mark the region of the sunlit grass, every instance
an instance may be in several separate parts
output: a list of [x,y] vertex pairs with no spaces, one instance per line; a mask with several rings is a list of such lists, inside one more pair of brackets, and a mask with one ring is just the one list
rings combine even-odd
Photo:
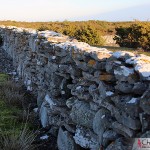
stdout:
[[150,56],[150,52],[142,51],[139,50],[134,48],[118,47],[108,46],[93,46],[95,47],[102,48],[106,48],[106,49],[114,52],[117,51],[127,51],[137,54],[143,54],[149,56]]

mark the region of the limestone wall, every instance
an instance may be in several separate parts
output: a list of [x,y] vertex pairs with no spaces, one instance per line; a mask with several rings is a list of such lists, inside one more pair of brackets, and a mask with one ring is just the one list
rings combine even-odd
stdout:
[[124,142],[133,137],[144,137],[149,134],[150,124],[150,88],[149,84],[150,78],[150,57],[142,55],[138,55],[128,52],[113,52],[103,49],[92,47],[85,43],[78,42],[60,34],[52,31],[48,31],[38,32],[34,30],[12,27],[8,27],[0,26],[0,33],[3,37],[3,49],[12,57],[18,73],[23,80],[28,90],[32,91],[37,97],[38,110],[41,121],[42,127],[50,126],[51,128],[50,132],[59,130],[58,135],[58,148],[61,150],[75,150],[81,147],[95,150],[99,149],[101,145],[107,150],[118,149],[119,145],[123,149],[127,149],[129,142]]

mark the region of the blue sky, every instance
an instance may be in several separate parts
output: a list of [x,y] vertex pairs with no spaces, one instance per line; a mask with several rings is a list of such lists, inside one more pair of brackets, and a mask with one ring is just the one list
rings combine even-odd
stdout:
[[137,19],[142,20],[150,20],[150,0],[0,0],[1,7],[0,10],[0,20],[7,20],[28,21],[50,21],[79,20],[98,20],[117,21],[121,21]]

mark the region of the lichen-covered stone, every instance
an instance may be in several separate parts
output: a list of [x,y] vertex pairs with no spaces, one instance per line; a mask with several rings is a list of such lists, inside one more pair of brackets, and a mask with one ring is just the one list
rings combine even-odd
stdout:
[[90,110],[90,105],[87,103],[81,101],[77,101],[73,106],[71,111],[70,116],[73,122],[75,122],[77,124],[87,127],[92,128],[93,121],[95,113],[94,111]]
[[95,150],[99,148],[98,139],[96,135],[89,130],[82,127],[77,127],[74,138],[76,143],[80,145],[81,147],[86,148],[92,149]]

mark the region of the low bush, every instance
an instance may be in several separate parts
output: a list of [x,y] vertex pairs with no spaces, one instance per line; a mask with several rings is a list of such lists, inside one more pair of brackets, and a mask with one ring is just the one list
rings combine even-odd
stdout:
[[90,26],[85,26],[81,27],[75,31],[74,36],[76,39],[82,42],[85,42],[91,45],[104,45],[104,41],[101,37],[99,33],[97,32],[95,28],[93,28]]
[[142,48],[146,50],[150,50],[150,24],[138,22],[139,23],[133,24],[129,27],[122,27],[116,28],[116,35],[114,39],[115,40],[117,41],[115,42],[121,46],[121,47],[136,48]]

